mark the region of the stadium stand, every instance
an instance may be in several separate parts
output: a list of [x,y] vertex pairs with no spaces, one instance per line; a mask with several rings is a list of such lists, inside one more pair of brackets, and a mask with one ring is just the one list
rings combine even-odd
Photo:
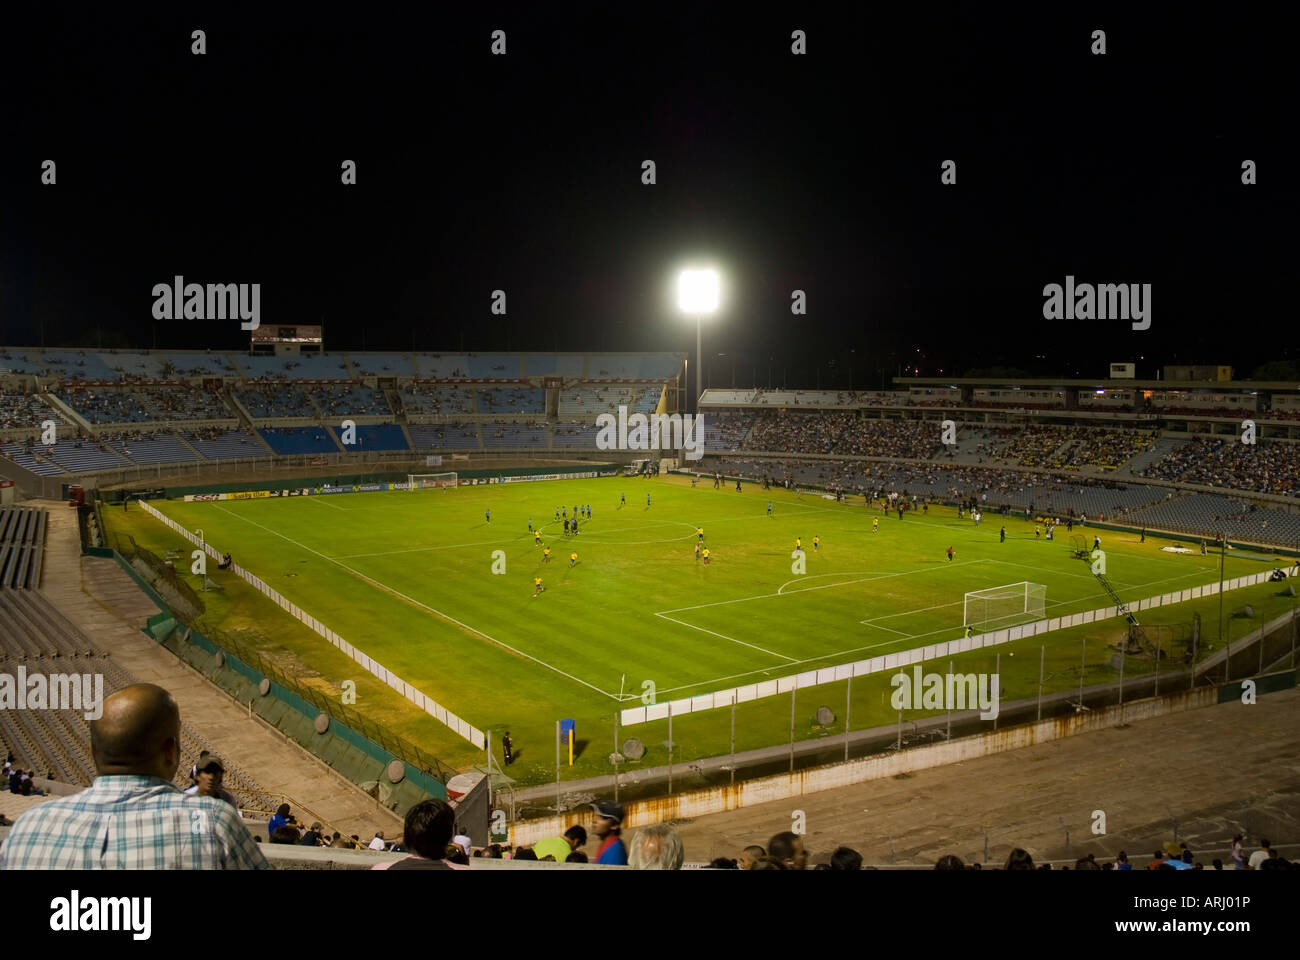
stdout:
[[593,423],[595,417],[603,413],[617,414],[620,406],[626,406],[629,415],[635,413],[649,414],[653,412],[661,391],[659,386],[647,387],[625,385],[621,386],[580,386],[562,391],[559,396],[557,414],[562,419],[590,418]]
[[421,452],[429,450],[448,449],[474,450],[480,448],[478,429],[476,424],[454,423],[438,424],[412,425],[409,428],[415,450]]
[[338,385],[316,388],[310,391],[310,398],[325,417],[357,416],[392,416],[393,412],[389,407],[383,393],[368,387]]
[[301,427],[273,427],[261,428],[257,431],[277,456],[318,453],[336,453],[340,451],[326,428],[317,426],[303,426]]
[[142,465],[152,465],[193,462],[196,458],[195,452],[180,439],[176,434],[168,432],[159,432],[152,434],[129,434],[114,436],[101,436],[101,440],[113,450],[135,464]]
[[545,393],[542,389],[522,388],[504,389],[496,388],[478,389],[478,404],[480,412],[498,414],[545,414]]
[[403,354],[352,353],[347,357],[357,375],[365,377],[372,376],[410,378],[416,375],[415,364],[410,356]]
[[41,456],[51,461],[68,472],[75,473],[82,473],[116,469],[129,466],[129,462],[105,445],[92,440],[82,440],[62,441],[52,446],[39,447]]
[[66,418],[37,394],[0,393],[0,429],[38,429],[44,420],[53,419],[61,423],[66,422]]
[[542,423],[531,422],[527,424],[510,423],[504,424],[482,424],[483,441],[485,449],[508,448],[514,449],[523,448],[545,448],[548,444],[548,427]]
[[44,476],[56,476],[65,473],[58,465],[37,456],[30,439],[26,444],[12,443],[0,444],[0,451],[3,455],[14,463],[34,473]]
[[1217,438],[1197,438],[1176,448],[1163,458],[1142,470],[1143,476],[1194,484],[1294,497],[1297,493],[1297,482],[1300,477],[1300,444],[1263,440],[1252,446],[1240,442],[1239,437],[1234,436]]
[[340,426],[331,426],[330,429],[339,440],[345,451],[363,451],[367,450],[384,451],[409,450],[410,448],[400,424],[373,424],[371,425],[357,425],[355,432],[355,445],[342,445],[343,432]]
[[[13,675],[19,662],[30,672],[102,674],[104,697],[138,681],[61,614],[39,591],[0,588],[0,672]],[[55,780],[77,786],[89,786],[95,774],[85,710],[0,710],[0,727],[5,741],[20,766],[56,774]],[[276,803],[226,758],[226,786],[245,806],[262,810],[274,809]],[[182,788],[189,786],[189,770],[201,751],[211,746],[182,723],[182,760],[173,783]]]
[[234,418],[234,414],[224,403],[219,395],[192,387],[176,386],[166,388],[142,389],[135,392],[151,415],[150,419],[161,421],[217,420]]
[[46,510],[39,508],[9,506],[0,508],[0,588],[36,589],[39,585],[42,565],[48,515]]
[[315,417],[317,414],[307,391],[303,387],[279,385],[250,385],[235,389],[234,393],[235,397],[253,419],[267,419],[297,417]]
[[133,392],[126,390],[81,387],[60,391],[59,397],[88,422],[95,424],[141,423],[153,421],[155,417],[141,402],[140,398]]
[[346,360],[339,356],[303,354],[292,358],[280,356],[254,356],[239,354],[234,359],[249,379],[296,380],[313,380],[352,379]]
[[247,458],[266,457],[270,455],[268,450],[253,433],[243,429],[222,430],[218,429],[209,429],[196,432],[187,432],[182,435],[186,442],[208,460],[242,459]]
[[424,385],[402,389],[399,394],[407,416],[418,415],[470,414],[477,412],[474,391],[468,388]]
[[1216,532],[1223,532],[1226,537],[1262,542],[1300,543],[1300,515],[1245,502],[1218,495],[1194,494],[1177,497],[1124,515],[1125,523],[1144,525],[1199,535],[1211,539]]

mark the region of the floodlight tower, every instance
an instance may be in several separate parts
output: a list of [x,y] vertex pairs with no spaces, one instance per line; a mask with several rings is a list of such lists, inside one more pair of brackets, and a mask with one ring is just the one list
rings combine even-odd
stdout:
[[699,413],[699,405],[702,393],[702,319],[704,315],[711,314],[717,309],[719,298],[719,280],[717,272],[711,269],[687,269],[680,273],[678,283],[678,296],[679,308],[688,315],[694,315],[697,321],[697,384],[695,412]]

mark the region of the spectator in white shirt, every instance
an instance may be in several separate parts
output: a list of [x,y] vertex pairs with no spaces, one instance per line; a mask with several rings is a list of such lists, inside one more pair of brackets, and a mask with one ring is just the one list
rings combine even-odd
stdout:
[[379,851],[384,851],[386,847],[382,831],[376,831],[376,835],[370,842],[368,846],[370,850]]
[[1269,859],[1271,842],[1267,839],[1261,839],[1261,848],[1251,854],[1248,863],[1248,868],[1252,870],[1258,870],[1263,862]]

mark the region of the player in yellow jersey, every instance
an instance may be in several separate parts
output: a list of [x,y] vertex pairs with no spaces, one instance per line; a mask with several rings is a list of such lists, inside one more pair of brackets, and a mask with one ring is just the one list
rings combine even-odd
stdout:
[[802,542],[800,537],[796,537],[796,543],[795,548],[798,552],[803,550],[802,546]]
[[814,549],[816,553],[819,549],[820,540],[819,536],[814,536]]
[[697,530],[698,541],[702,543],[704,538],[704,532],[702,527],[698,527]]
[[547,547],[544,547],[543,558],[543,562],[549,562],[551,551],[548,545]]
[[539,529],[535,529],[534,532],[535,545],[541,545],[541,537]]
[[873,518],[873,533],[878,532],[879,524],[879,518]]
[[572,552],[570,556],[570,568],[574,567],[578,559],[576,552]]
[[705,565],[709,565],[710,552],[708,548],[704,548],[702,552],[703,560]]
[[538,577],[534,577],[534,584],[535,590],[534,597],[538,596],[544,589],[542,582],[542,578]]

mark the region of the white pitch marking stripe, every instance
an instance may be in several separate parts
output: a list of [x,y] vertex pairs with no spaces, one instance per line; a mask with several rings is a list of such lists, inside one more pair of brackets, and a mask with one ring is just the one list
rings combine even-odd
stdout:
[[704,632],[728,641],[754,649],[769,655],[783,659],[791,663],[800,662],[795,659],[737,639],[729,637],[711,630],[673,618],[661,613],[655,615],[680,625]]
[[433,614],[487,640],[530,660],[609,698],[618,701],[617,696],[563,671],[542,660],[515,648],[421,602],[409,597],[379,581],[373,579],[346,565],[278,532],[230,511],[216,503],[218,509],[262,529],[345,569],[358,578]]

